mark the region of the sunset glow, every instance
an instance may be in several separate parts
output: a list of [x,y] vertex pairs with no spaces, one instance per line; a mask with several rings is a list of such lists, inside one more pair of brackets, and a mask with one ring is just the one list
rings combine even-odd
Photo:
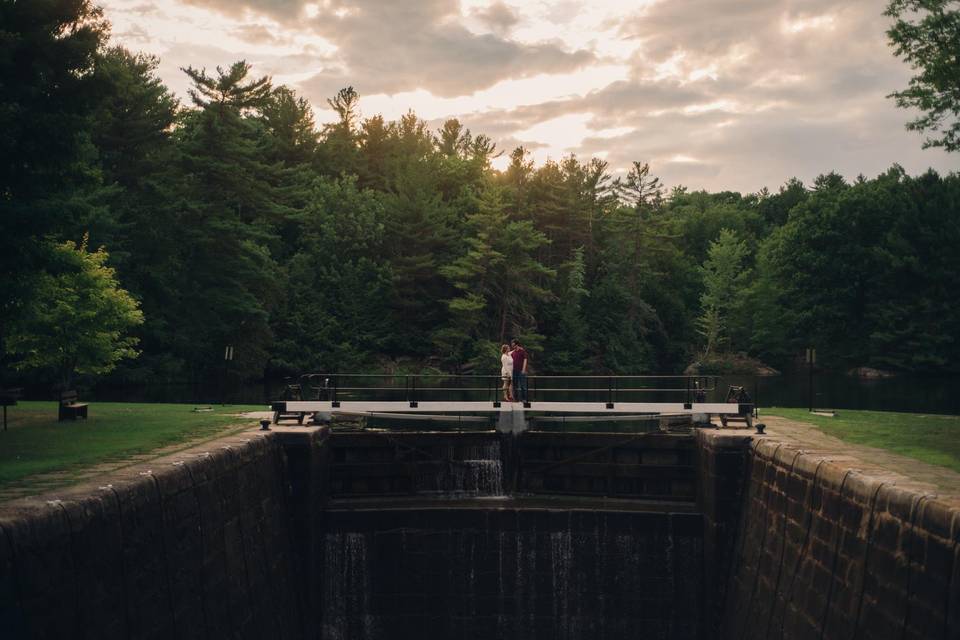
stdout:
[[[909,69],[890,55],[885,39],[886,23],[878,4],[827,1],[755,0],[733,3],[686,0],[666,2],[497,2],[442,0],[397,3],[378,0],[102,0],[116,42],[160,57],[162,79],[183,99],[188,83],[181,66],[213,67],[246,58],[257,72],[294,88],[313,104],[319,124],[334,118],[325,101],[340,88],[351,84],[360,92],[362,117],[379,114],[394,120],[411,109],[436,129],[446,118],[457,117],[471,130],[491,136],[503,151],[525,144],[537,164],[569,154],[606,158],[615,172],[638,160],[664,163],[652,168],[668,185],[749,190],[776,186],[793,176],[806,180],[831,168],[850,175],[879,173],[896,160],[911,171],[952,166],[944,153],[920,148],[887,95],[905,83]],[[755,155],[762,141],[763,157]]]

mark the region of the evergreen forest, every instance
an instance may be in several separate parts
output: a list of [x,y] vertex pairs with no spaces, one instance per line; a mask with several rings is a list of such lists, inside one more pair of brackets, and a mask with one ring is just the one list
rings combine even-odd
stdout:
[[[960,175],[908,174],[896,164],[878,176],[840,176],[824,161],[823,173],[809,184],[796,179],[750,194],[665,188],[642,157],[620,174],[598,158],[562,157],[535,167],[525,148],[499,149],[483,131],[470,131],[455,119],[431,127],[412,112],[395,121],[359,113],[359,93],[347,86],[327,101],[339,119],[317,123],[309,103],[290,88],[256,76],[242,59],[215,69],[185,68],[194,89],[178,98],[157,77],[157,59],[110,45],[108,23],[88,1],[4,3],[0,53],[0,360],[7,382],[27,375],[17,370],[47,342],[58,348],[63,317],[42,312],[80,309],[48,283],[87,280],[55,280],[87,261],[106,283],[102,296],[129,294],[107,305],[128,310],[130,336],[109,366],[89,370],[118,382],[197,380],[221,371],[225,346],[235,346],[233,370],[247,380],[270,379],[309,371],[496,373],[500,344],[518,336],[528,348],[537,374],[678,373],[699,360],[708,372],[748,361],[788,368],[812,344],[822,365],[839,370],[863,366],[895,371],[950,372],[960,371],[960,316],[956,280],[960,267]],[[490,164],[501,153],[510,160],[502,172]],[[33,337],[42,316],[52,325]]]

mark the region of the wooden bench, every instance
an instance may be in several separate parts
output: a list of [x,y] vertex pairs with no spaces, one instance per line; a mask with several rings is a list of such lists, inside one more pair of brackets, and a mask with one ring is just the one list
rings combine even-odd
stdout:
[[82,417],[86,420],[88,416],[88,404],[78,402],[79,398],[77,391],[73,390],[60,392],[59,399],[59,407],[58,420],[63,421],[69,419],[74,420],[78,417]]

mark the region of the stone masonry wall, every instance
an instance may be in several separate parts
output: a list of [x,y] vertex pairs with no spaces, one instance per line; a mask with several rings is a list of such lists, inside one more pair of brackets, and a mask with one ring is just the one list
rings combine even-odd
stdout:
[[292,549],[288,470],[278,435],[263,437],[249,435],[216,441],[209,446],[103,477],[99,487],[81,487],[4,505],[0,520],[0,635],[4,638],[299,638],[303,636]]
[[722,607],[724,603],[728,576],[732,570],[744,491],[747,487],[746,480],[749,469],[752,438],[746,435],[735,435],[725,431],[697,430],[697,506],[703,517],[704,577],[704,619],[706,629],[718,629],[723,617]]
[[754,442],[749,460],[749,476],[739,512],[740,527],[725,596],[723,634],[729,638],[915,639],[960,637],[960,560],[960,511],[933,497],[896,487],[880,478],[860,474],[839,456],[832,459],[807,453],[789,442],[763,438]]

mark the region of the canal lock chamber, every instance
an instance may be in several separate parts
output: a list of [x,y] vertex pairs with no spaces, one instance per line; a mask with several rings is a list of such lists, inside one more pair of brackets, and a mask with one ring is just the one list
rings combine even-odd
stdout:
[[933,498],[876,481],[783,442],[712,429],[687,434],[435,432],[339,431],[323,427],[286,427],[219,440],[161,461],[114,472],[98,484],[5,504],[0,513],[0,621],[4,638],[577,638],[956,637],[959,612],[956,511]]

